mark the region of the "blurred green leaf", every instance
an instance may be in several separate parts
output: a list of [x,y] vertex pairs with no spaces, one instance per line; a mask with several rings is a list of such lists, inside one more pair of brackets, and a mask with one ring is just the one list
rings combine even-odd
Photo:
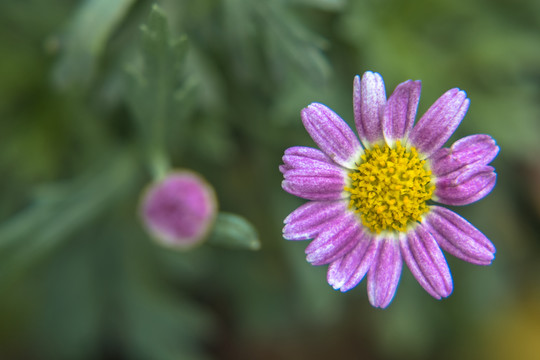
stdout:
[[258,3],[258,14],[266,25],[263,30],[263,37],[267,41],[265,50],[272,61],[270,62],[276,74],[282,75],[285,64],[281,61],[285,59],[291,62],[309,76],[310,81],[320,83],[328,79],[331,73],[331,67],[329,62],[322,51],[329,46],[326,39],[308,30],[306,26],[296,20],[291,11],[279,1],[273,2],[262,2]]
[[348,0],[291,0],[292,3],[317,8],[323,10],[331,11],[335,11],[342,10],[346,4]]
[[190,139],[191,152],[196,152],[210,161],[223,164],[231,161],[231,158],[237,150],[237,145],[231,137],[230,130],[222,120],[221,118],[209,117],[201,117],[192,127],[192,131],[195,137]]
[[129,230],[122,234],[122,245],[118,254],[119,270],[118,288],[122,310],[122,322],[119,326],[119,333],[129,359],[144,359],[167,360],[186,359],[191,360],[208,359],[204,354],[202,345],[203,341],[214,332],[214,319],[204,306],[200,305],[193,301],[180,289],[172,283],[165,281],[159,263],[159,257],[154,257],[156,248],[143,235],[131,234]]
[[[265,73],[270,69],[278,80],[284,78],[291,71],[299,69],[307,76],[317,74],[309,79],[317,82],[327,79],[331,72],[330,64],[322,52],[328,45],[327,41],[308,29],[293,12],[291,4],[287,1],[278,0],[274,1],[227,0],[223,4],[224,29],[229,51],[233,59],[232,64],[239,79],[254,82],[261,82],[257,74]],[[266,57],[267,61],[261,64],[260,51]]]
[[107,42],[113,32],[125,16],[135,0],[85,0],[80,5],[75,15],[69,25],[63,39],[63,52],[54,70],[54,80],[59,87],[66,88],[76,85],[86,85],[92,77],[96,63],[104,50]]
[[32,301],[33,306],[31,312],[32,316],[29,320],[31,330],[26,337],[33,345],[30,350],[30,358],[35,358],[51,360],[63,360],[96,359],[99,354],[99,343],[102,336],[104,286],[104,282],[99,271],[101,263],[96,262],[103,254],[99,252],[99,246],[103,244],[103,239],[96,239],[99,232],[92,229],[60,249],[38,268],[32,275],[23,278],[25,285],[33,290],[40,302]]
[[124,331],[132,359],[174,360],[179,359],[208,359],[203,355],[199,341],[211,330],[211,319],[200,307],[186,299],[173,298],[153,290],[132,288],[131,292],[124,294],[130,297],[126,302],[127,320]]
[[244,218],[238,215],[220,212],[217,217],[213,231],[209,237],[208,242],[209,244],[237,249],[243,249],[256,250],[260,249],[260,242],[255,228]]
[[0,263],[0,280],[9,279],[44,254],[78,229],[91,221],[131,188],[130,186],[135,178],[135,163],[133,158],[128,152],[121,150],[99,167],[90,175],[86,174],[69,182],[51,185],[38,189],[34,203],[26,209],[0,225],[0,255],[3,259]]
[[127,89],[127,101],[136,119],[151,169],[158,176],[163,175],[169,166],[166,148],[166,139],[172,123],[176,123],[177,141],[181,141],[180,137],[183,133],[178,125],[183,119],[179,117],[187,89],[181,85],[186,84],[191,89],[194,85],[192,81],[181,82],[185,75],[182,70],[187,48],[187,38],[171,39],[169,33],[166,16],[159,6],[153,5],[147,24],[141,27],[142,33],[140,51],[140,57],[128,66],[129,78],[129,85]]

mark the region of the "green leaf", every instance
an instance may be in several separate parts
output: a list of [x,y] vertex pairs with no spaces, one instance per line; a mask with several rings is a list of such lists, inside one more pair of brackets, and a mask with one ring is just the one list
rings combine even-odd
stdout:
[[260,242],[256,231],[252,224],[242,217],[238,215],[220,212],[216,220],[215,226],[208,240],[209,244],[221,246],[238,249],[243,249],[256,250],[260,249]]
[[33,262],[69,236],[76,230],[90,222],[130,189],[130,184],[134,184],[135,163],[129,152],[120,151],[91,172],[65,183],[59,183],[42,188],[37,192],[34,204],[0,225],[0,280],[10,279]]
[[206,359],[199,343],[212,331],[212,318],[203,308],[185,298],[173,297],[170,293],[144,287],[135,289],[130,283],[130,292],[124,294],[129,298],[125,298],[126,327],[123,331],[128,347],[127,352],[132,354],[133,358],[164,360],[183,359]]
[[291,0],[292,3],[320,9],[328,11],[338,11],[343,9],[347,5],[345,0]]
[[[266,26],[263,30],[264,36],[268,45],[266,50],[270,58],[275,71],[279,73],[286,64],[281,62],[285,59],[307,74],[311,76],[313,81],[325,81],[330,77],[332,70],[329,62],[323,52],[329,45],[327,40],[320,36],[312,32],[300,22],[296,18],[290,10],[279,2],[261,2],[257,8],[259,18],[265,19]],[[312,74],[316,74],[315,78]]]
[[199,360],[207,359],[203,345],[205,341],[213,336],[215,329],[215,319],[205,306],[192,300],[188,294],[183,292],[181,284],[172,282],[163,277],[161,264],[157,263],[154,251],[156,247],[131,226],[124,229],[121,235],[116,260],[119,266],[117,270],[118,279],[117,288],[123,316],[118,328],[127,358],[138,359],[172,360],[177,359]]
[[[223,36],[229,50],[233,57],[232,62],[238,79],[260,82],[260,78],[257,74],[267,73],[270,69],[276,77],[281,78],[286,77],[290,71],[301,70],[304,75],[309,75],[314,81],[326,80],[331,72],[330,64],[321,50],[328,47],[328,42],[308,29],[294,12],[292,4],[288,1],[279,1],[224,0],[223,5]],[[321,0],[319,5],[309,4],[318,7],[332,6],[330,0]],[[266,62],[261,64],[259,50],[267,57]]]
[[34,270],[31,275],[26,276],[9,289],[20,288],[31,291],[33,295],[31,316],[25,324],[28,328],[29,335],[24,335],[32,344],[28,357],[44,360],[58,360],[91,359],[98,358],[100,341],[103,335],[103,291],[105,287],[101,270],[103,263],[103,253],[100,251],[103,243],[111,239],[95,238],[101,231],[91,231],[84,232],[74,241],[67,244]]
[[155,4],[150,14],[147,24],[141,26],[142,33],[139,58],[128,66],[128,71],[131,75],[127,98],[129,104],[141,126],[155,126],[157,120],[163,120],[170,116],[174,117],[175,111],[183,97],[176,95],[184,90],[179,86],[183,77],[182,67],[187,51],[187,40],[185,36],[172,40],[169,34],[165,13]]
[[[171,39],[168,28],[166,16],[159,6],[153,5],[147,24],[140,27],[142,32],[139,57],[128,66],[129,81],[126,98],[137,123],[143,144],[151,169],[157,177],[162,176],[169,166],[166,154],[166,139],[173,123],[182,123],[181,111],[182,103],[189,89],[193,87],[193,83],[185,80],[183,66],[187,49],[187,40],[185,36],[177,39]],[[180,127],[175,126],[175,133]],[[178,137],[176,141],[182,141]]]
[[102,53],[109,38],[128,11],[135,0],[86,0],[79,7],[65,35],[63,53],[54,70],[54,80],[59,87],[66,88],[75,85],[86,85],[93,75],[97,61]]

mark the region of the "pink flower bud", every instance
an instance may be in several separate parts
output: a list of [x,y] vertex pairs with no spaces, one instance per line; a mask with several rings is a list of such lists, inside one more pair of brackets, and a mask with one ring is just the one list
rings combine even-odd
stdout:
[[141,215],[146,228],[156,241],[165,245],[178,248],[187,248],[195,245],[203,241],[212,225],[217,211],[217,203],[213,188],[200,176],[192,171],[181,170],[169,174],[163,179],[151,185],[143,196],[141,207]]

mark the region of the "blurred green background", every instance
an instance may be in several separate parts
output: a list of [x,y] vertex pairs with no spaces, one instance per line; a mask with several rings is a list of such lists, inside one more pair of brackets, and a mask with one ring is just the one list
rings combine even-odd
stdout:
[[[160,12],[147,0],[25,1],[0,1],[0,359],[371,359],[537,359],[540,355],[540,88],[540,2],[534,0],[410,1],[388,0],[159,0]],[[314,267],[305,262],[305,242],[287,242],[281,237],[282,219],[304,201],[282,191],[278,169],[284,149],[296,145],[315,146],[301,125],[299,111],[313,100],[327,104],[348,121],[352,120],[352,77],[370,69],[383,75],[388,94],[402,81],[415,78],[423,81],[420,115],[446,90],[456,86],[466,91],[471,101],[469,112],[451,141],[472,133],[488,133],[496,139],[502,151],[494,162],[499,182],[490,196],[470,206],[454,209],[485,233],[497,247],[496,259],[490,267],[477,267],[448,256],[454,280],[454,293],[443,301],[432,300],[405,268],[395,299],[386,311],[370,307],[364,282],[346,294],[334,291],[326,282],[326,266]],[[256,228],[262,245],[259,251],[207,245],[183,254],[159,247],[145,233],[138,215],[139,197],[159,162],[157,154],[166,154],[174,167],[197,170],[215,187],[222,211],[239,214]]]

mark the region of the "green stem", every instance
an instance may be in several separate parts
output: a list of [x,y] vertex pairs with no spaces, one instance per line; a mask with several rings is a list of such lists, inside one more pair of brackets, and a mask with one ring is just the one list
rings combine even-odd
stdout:
[[165,175],[169,172],[170,168],[170,161],[163,146],[154,146],[150,149],[148,163],[149,161],[149,169],[151,173],[154,180],[158,181],[165,177]]

